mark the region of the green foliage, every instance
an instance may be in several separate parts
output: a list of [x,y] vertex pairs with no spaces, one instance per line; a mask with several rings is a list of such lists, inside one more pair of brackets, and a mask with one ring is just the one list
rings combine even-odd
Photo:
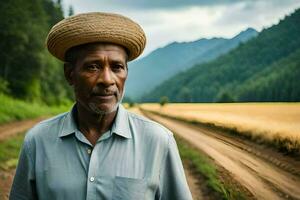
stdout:
[[234,97],[229,92],[225,91],[221,91],[217,96],[217,97],[215,101],[217,103],[231,103],[236,101]]
[[185,87],[182,87],[179,91],[179,92],[176,97],[176,100],[187,103],[192,102],[192,92],[189,88]]
[[0,158],[0,169],[9,170],[7,169],[12,169],[16,167],[19,153],[23,142],[24,136],[24,134],[18,134],[18,135],[11,137],[10,138],[3,141],[0,141],[0,153],[1,151]]
[[250,100],[251,101],[274,101],[275,98],[278,101],[300,101],[300,87],[299,83],[300,71],[300,47],[298,50],[291,54],[287,57],[276,62],[267,68],[258,73],[253,77],[247,80],[244,84],[237,87],[236,90],[236,94],[238,94],[240,101]]
[[128,104],[129,108],[134,107],[135,106],[135,102],[130,98],[126,96],[125,96],[122,101],[122,103],[127,104]]
[[29,101],[34,101],[36,99],[40,99],[41,95],[40,84],[40,80],[36,78],[34,78],[27,82],[27,83],[24,89],[25,89],[26,94],[30,94],[31,95],[27,95],[26,98]]
[[68,12],[68,16],[70,16],[74,15],[74,10],[72,6],[69,6]]
[[169,102],[169,98],[166,96],[162,96],[160,99],[160,105],[163,106]]
[[0,58],[3,62],[3,66],[1,66],[1,77],[5,79],[9,82],[9,86],[13,95],[21,97],[26,97],[28,83],[35,77],[39,75],[42,64],[40,57],[41,52],[44,48],[44,37],[46,34],[46,16],[40,0],[23,1],[17,0],[3,1],[0,10],[1,15],[0,26],[1,26],[0,37],[2,40],[0,47]]
[[1,61],[0,70],[0,80],[4,80],[8,84],[1,85],[0,92],[8,93],[15,97],[32,101],[42,101],[48,104],[58,104],[72,98],[71,91],[64,81],[64,76],[62,72],[62,64],[54,59],[46,50],[45,45],[45,40],[50,27],[63,18],[62,6],[60,1],[55,2],[51,0],[29,0],[25,1],[17,0],[1,1],[0,14],[0,36],[1,40],[0,47],[0,57]]
[[63,64],[59,61],[49,54],[44,54],[45,60],[45,67],[42,72],[41,75],[41,80],[43,80],[41,83],[41,93],[44,94],[40,97],[41,101],[49,105],[58,105],[65,102],[65,101],[69,101],[74,98],[73,95],[72,89],[68,84],[64,77]]
[[0,95],[0,124],[6,123],[8,122],[21,120],[31,118],[35,118],[39,116],[52,115],[67,111],[71,108],[70,107],[71,103],[69,102],[63,105],[62,103],[60,106],[53,106],[51,107],[37,103],[30,103],[15,99],[12,98],[8,96],[1,94]]
[[8,94],[9,92],[8,86],[8,82],[0,77],[0,94]]
[[[300,8],[293,13],[278,24],[264,30],[256,37],[246,42],[241,44],[236,48],[228,53],[210,62],[197,65],[190,69],[177,75],[160,85],[142,99],[145,102],[155,102],[160,96],[165,95],[169,97],[171,102],[187,102],[186,96],[190,95],[191,102],[202,102],[227,101],[233,100],[240,101],[299,101],[300,97],[299,74],[299,53],[297,53],[300,49]],[[190,93],[186,92],[188,88]]]
[[42,0],[44,9],[45,13],[46,11],[48,18],[47,16],[49,28],[51,27],[59,21],[63,19],[64,18],[63,13],[63,9],[60,1],[53,2],[55,1],[52,0]]

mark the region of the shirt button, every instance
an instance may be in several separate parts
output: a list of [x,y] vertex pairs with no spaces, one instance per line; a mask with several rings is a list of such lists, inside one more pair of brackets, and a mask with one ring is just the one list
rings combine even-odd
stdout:
[[92,182],[96,179],[94,177],[90,177],[90,181]]
[[87,151],[88,154],[91,154],[92,152],[91,148],[90,150],[89,148]]

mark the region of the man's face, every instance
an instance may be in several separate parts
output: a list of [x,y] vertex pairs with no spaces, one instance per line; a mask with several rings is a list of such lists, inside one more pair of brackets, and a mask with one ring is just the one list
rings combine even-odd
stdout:
[[127,77],[127,62],[126,64],[127,55],[125,49],[118,45],[98,43],[90,46],[82,51],[76,61],[66,74],[66,77],[71,85],[73,85],[77,103],[88,111],[94,114],[107,114],[115,111],[117,108],[123,97],[124,91],[124,84]]

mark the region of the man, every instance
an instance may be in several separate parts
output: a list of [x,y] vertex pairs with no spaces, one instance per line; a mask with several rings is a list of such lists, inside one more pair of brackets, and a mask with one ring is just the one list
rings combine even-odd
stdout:
[[70,17],[61,21],[50,30],[47,40],[48,51],[64,62],[64,69],[66,80],[74,89],[76,102],[71,111],[40,123],[33,128],[26,134],[13,184],[10,195],[11,200],[29,199],[52,200],[58,199],[65,200],[97,199],[130,200],[154,199],[187,200],[192,199],[186,181],[182,165],[173,135],[169,130],[158,124],[142,117],[126,111],[120,103],[124,95],[124,85],[128,74],[127,63],[140,55],[145,47],[145,34],[139,25],[124,16],[106,13],[86,13]]

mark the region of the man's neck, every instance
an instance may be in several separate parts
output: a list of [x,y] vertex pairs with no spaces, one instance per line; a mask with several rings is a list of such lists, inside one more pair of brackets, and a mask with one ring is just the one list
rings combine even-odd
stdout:
[[107,114],[96,114],[89,111],[82,106],[78,103],[76,104],[77,110],[77,114],[76,118],[77,124],[79,129],[92,144],[95,145],[97,141],[101,136],[104,133],[110,129],[114,121],[117,111],[112,112]]

